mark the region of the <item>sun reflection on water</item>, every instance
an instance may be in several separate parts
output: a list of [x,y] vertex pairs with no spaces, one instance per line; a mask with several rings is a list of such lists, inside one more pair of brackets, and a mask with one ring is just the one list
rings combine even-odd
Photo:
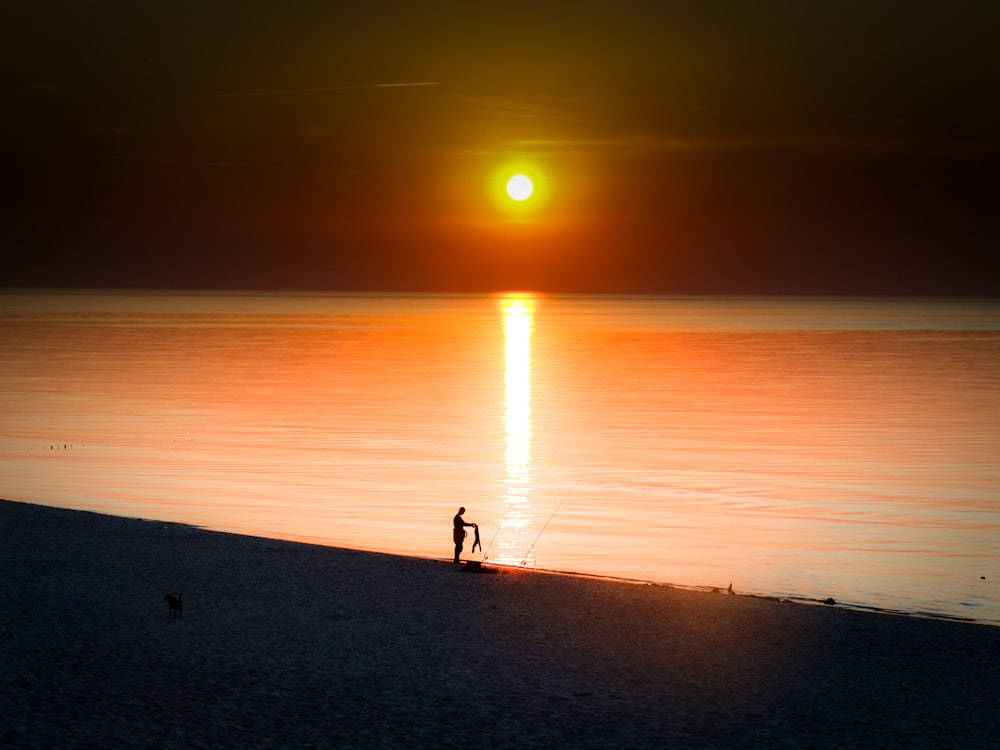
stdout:
[[499,521],[499,528],[491,557],[496,563],[533,566],[533,557],[527,537],[532,523],[530,496],[532,479],[531,454],[531,338],[535,305],[535,300],[529,295],[518,294],[505,296],[501,301],[505,338],[505,449],[506,470],[504,494],[504,511]]

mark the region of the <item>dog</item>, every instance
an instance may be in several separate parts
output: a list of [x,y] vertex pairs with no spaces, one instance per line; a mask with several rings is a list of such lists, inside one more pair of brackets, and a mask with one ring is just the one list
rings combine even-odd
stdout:
[[182,594],[175,596],[171,594],[166,594],[164,599],[168,604],[170,616],[173,617],[183,617],[183,609]]

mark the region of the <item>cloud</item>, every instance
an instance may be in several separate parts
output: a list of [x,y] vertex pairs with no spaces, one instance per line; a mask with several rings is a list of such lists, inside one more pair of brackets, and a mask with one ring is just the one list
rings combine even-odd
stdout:
[[522,139],[515,144],[518,148],[539,152],[562,153],[598,153],[636,156],[688,152],[779,152],[861,154],[875,154],[903,156],[951,157],[976,156],[997,153],[994,144],[978,142],[937,141],[913,139],[901,140],[822,135],[780,135],[708,138],[657,136],[640,134],[591,138]]
[[220,93],[214,94],[214,98],[260,97],[335,92],[363,90],[369,89],[427,87],[445,85],[441,81],[419,81],[417,82],[398,82],[369,84],[350,86],[327,87],[300,89],[286,89]]

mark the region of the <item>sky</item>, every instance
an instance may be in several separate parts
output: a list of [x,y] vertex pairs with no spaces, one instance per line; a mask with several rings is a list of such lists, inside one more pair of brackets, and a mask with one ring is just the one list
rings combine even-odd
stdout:
[[[88,288],[431,292],[535,291],[593,293],[997,296],[1000,274],[990,272],[1000,240],[997,169],[1000,157],[1000,4],[991,1],[611,2],[289,2],[39,1],[6,5],[0,16],[0,158],[6,187],[0,234],[5,253],[0,288]],[[535,180],[533,198],[517,205],[502,192],[505,178],[518,170]]]

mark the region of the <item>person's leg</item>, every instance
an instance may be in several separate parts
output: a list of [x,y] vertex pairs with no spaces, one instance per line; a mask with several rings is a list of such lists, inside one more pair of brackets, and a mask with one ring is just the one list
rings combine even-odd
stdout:
[[460,563],[460,555],[463,549],[463,543],[460,541],[455,543],[455,550],[454,563]]

